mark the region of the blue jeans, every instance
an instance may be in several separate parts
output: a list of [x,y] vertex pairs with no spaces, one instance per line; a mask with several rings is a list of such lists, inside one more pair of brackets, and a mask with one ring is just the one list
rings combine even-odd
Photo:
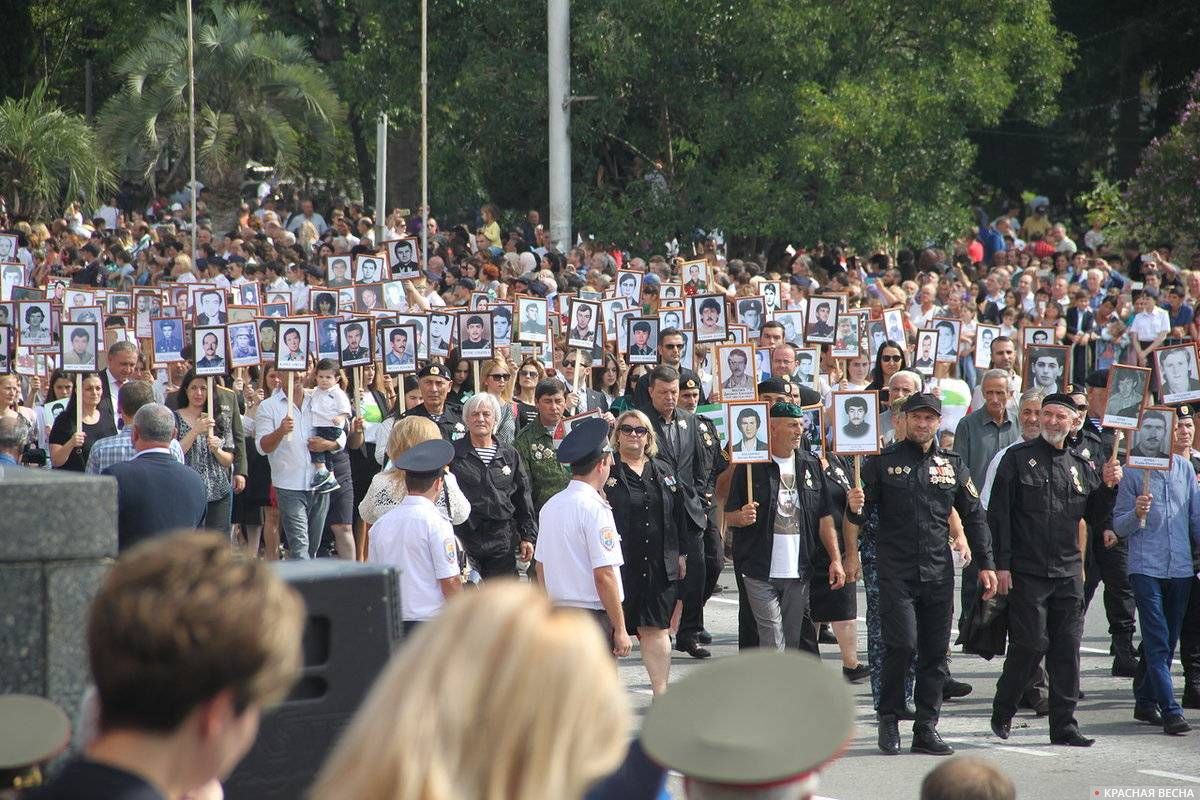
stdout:
[[1156,705],[1164,716],[1182,715],[1182,710],[1173,693],[1171,665],[1191,592],[1191,578],[1162,579],[1131,573],[1129,577],[1142,630],[1142,645],[1146,674],[1145,678],[1135,690],[1135,702],[1140,705]]
[[307,559],[314,558],[320,546],[331,494],[319,494],[311,491],[282,489],[277,487],[276,492],[281,525],[286,536],[290,559]]

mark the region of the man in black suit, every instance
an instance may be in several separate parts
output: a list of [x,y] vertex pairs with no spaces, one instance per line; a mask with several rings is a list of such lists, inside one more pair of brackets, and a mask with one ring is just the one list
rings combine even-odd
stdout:
[[118,550],[123,552],[143,540],[178,529],[195,529],[203,526],[207,507],[207,494],[204,481],[196,471],[179,463],[169,451],[169,444],[176,434],[175,415],[165,406],[151,403],[144,406],[134,415],[132,441],[136,454],[132,460],[108,467],[101,473],[116,478],[118,485]]
[[638,407],[650,420],[654,428],[659,455],[671,468],[684,502],[686,534],[688,538],[686,571],[682,586],[683,613],[675,648],[696,658],[708,658],[711,654],[700,642],[703,629],[703,595],[706,582],[705,552],[701,536],[707,525],[707,512],[698,490],[704,483],[710,467],[707,451],[701,443],[701,429],[694,415],[677,407],[681,374],[672,367],[659,365],[649,373],[648,402]]
[[123,424],[118,410],[117,397],[121,387],[132,380],[137,368],[139,351],[134,342],[118,341],[109,347],[107,354],[107,366],[101,373],[101,383],[102,395],[99,407],[100,413],[110,415],[118,428]]

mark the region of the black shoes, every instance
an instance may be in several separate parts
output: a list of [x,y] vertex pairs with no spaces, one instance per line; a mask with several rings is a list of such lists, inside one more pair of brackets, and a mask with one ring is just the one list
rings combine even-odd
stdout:
[[837,644],[837,640],[830,627],[828,624],[821,624],[818,633],[818,642],[821,644]]
[[1185,683],[1181,703],[1182,707],[1192,709],[1200,709],[1200,683]]
[[698,643],[704,645],[708,645],[712,643],[713,639],[712,635],[705,628],[701,628],[696,637]]
[[869,677],[870,673],[869,666],[860,662],[857,666],[850,668],[843,666],[842,671],[844,679],[851,684],[859,683]]
[[1183,735],[1190,731],[1191,727],[1184,717],[1180,714],[1166,716],[1163,722],[1163,728],[1164,734],[1171,735]]
[[1114,658],[1111,673],[1115,677],[1121,677],[1130,678],[1135,677],[1138,663],[1136,653],[1132,644],[1132,633],[1113,638],[1113,648]]
[[913,741],[911,747],[911,753],[921,753],[938,756],[946,756],[954,754],[954,749],[942,739],[934,726],[923,725],[915,728]]
[[898,719],[901,720],[911,721],[916,719],[916,706],[910,703],[906,703],[904,711],[898,715]]
[[1051,744],[1076,747],[1090,747],[1095,743],[1096,739],[1083,736],[1077,729],[1072,729],[1062,734],[1051,737]]
[[1153,725],[1164,725],[1164,720],[1157,707],[1153,705],[1135,705],[1133,716],[1135,720]]
[[692,657],[698,659],[706,659],[711,657],[711,652],[697,642],[687,642],[677,641],[675,645],[675,650],[686,653]]
[[974,688],[969,684],[951,678],[947,678],[943,685],[943,699],[947,700],[959,698],[970,695]]
[[878,746],[881,752],[886,755],[897,755],[900,751],[900,738],[897,718],[892,715],[882,715],[879,720],[878,727]]
[[992,732],[1001,739],[1008,740],[1011,728],[1011,719],[1003,719],[993,714],[990,723]]

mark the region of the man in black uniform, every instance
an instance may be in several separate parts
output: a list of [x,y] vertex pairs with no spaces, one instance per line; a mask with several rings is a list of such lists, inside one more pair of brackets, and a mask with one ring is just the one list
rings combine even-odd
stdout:
[[680,381],[680,373],[670,366],[657,366],[649,374],[649,401],[638,407],[651,421],[654,428],[660,457],[670,466],[683,494],[685,517],[684,529],[688,537],[686,573],[682,582],[681,595],[683,610],[675,648],[696,658],[708,658],[712,654],[697,641],[702,625],[703,594],[706,583],[705,559],[701,536],[707,525],[707,515],[700,491],[706,479],[708,466],[699,426],[694,415],[677,407]]
[[[1088,549],[1085,558],[1084,615],[1100,583],[1104,582],[1103,599],[1114,656],[1111,674],[1118,677],[1134,677],[1137,662],[1132,641],[1135,630],[1135,602],[1128,578],[1128,539],[1119,539],[1113,531],[1089,526]],[[1108,371],[1100,370],[1087,375],[1086,387],[1071,386],[1069,390],[1083,418],[1068,440],[1068,446],[1091,463],[1098,475],[1116,446],[1115,431],[1099,427],[1107,397]],[[1110,500],[1109,513],[1115,500],[1115,492]]]
[[[999,738],[1008,738],[1012,718],[1035,665],[1044,656],[1050,684],[1049,722],[1051,743],[1085,747],[1095,742],[1081,734],[1074,716],[1079,687],[1079,649],[1082,634],[1083,560],[1087,538],[1086,518],[1103,530],[1109,529],[1114,490],[1104,485],[1090,463],[1065,444],[1078,413],[1075,401],[1068,394],[1056,393],[1044,397],[1040,416],[1041,436],[1012,446],[1001,459],[993,484],[987,517],[995,542],[1000,593],[1008,595],[1009,646],[993,703],[991,727]],[[1105,464],[1106,477],[1119,478],[1120,466]]]
[[706,580],[703,587],[700,624],[697,640],[702,645],[712,644],[712,636],[703,625],[703,608],[714,592],[724,564],[724,548],[717,520],[717,507],[714,501],[715,482],[728,465],[714,424],[710,419],[694,413],[698,406],[702,389],[698,380],[694,378],[681,379],[678,407],[694,415],[700,431],[705,459],[704,480],[699,493],[706,510],[707,522],[703,535]]
[[418,384],[422,397],[422,403],[407,411],[403,416],[423,416],[432,419],[437,425],[443,439],[453,442],[465,437],[467,432],[461,414],[461,407],[446,401],[451,384],[448,369],[443,365],[434,363],[427,365],[418,372]]
[[969,472],[956,453],[940,449],[934,439],[941,421],[941,400],[929,394],[914,394],[905,401],[906,438],[885,448],[879,456],[865,460],[862,469],[863,488],[852,489],[847,496],[849,521],[861,526],[876,507],[880,519],[893,521],[878,532],[877,559],[880,582],[881,631],[886,648],[880,685],[878,746],[887,755],[900,753],[899,718],[905,711],[905,675],[914,652],[917,656],[914,698],[916,706],[912,751],[940,755],[951,755],[954,749],[943,741],[936,730],[948,668],[946,662],[954,600],[954,571],[948,522],[951,508],[958,510],[986,597],[995,593],[996,583],[988,528]]

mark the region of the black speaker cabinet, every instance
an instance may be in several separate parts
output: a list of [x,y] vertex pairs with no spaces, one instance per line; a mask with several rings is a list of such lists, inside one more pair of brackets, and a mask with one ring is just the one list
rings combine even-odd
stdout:
[[308,613],[303,639],[303,672],[287,700],[264,716],[256,742],[223,787],[228,800],[300,800],[400,640],[402,629],[397,573],[393,569],[332,559],[280,562],[279,573],[303,595]]

